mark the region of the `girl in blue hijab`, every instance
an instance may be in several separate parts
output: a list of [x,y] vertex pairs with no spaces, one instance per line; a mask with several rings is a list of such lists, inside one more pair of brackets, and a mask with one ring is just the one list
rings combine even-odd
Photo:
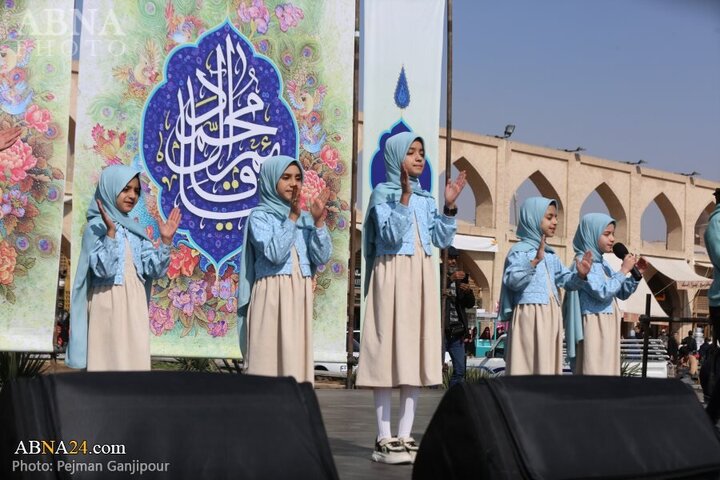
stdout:
[[565,268],[552,248],[546,244],[546,239],[555,236],[557,225],[557,200],[540,197],[531,197],[526,200],[521,207],[517,230],[520,241],[511,248],[505,261],[499,316],[501,320],[511,322],[507,340],[506,361],[506,374],[512,375],[553,374],[562,374],[563,361],[562,350],[562,323],[558,288],[573,290],[580,288],[591,266],[591,253],[587,254],[577,261],[577,274]]
[[152,281],[165,275],[169,264],[171,242],[181,220],[179,209],[173,209],[167,221],[159,223],[161,242],[156,248],[141,226],[128,216],[140,198],[139,171],[123,165],[113,165],[103,170],[92,202],[89,207],[72,294],[69,342],[65,364],[73,368],[86,368],[90,371],[131,370],[150,370],[150,346],[148,305]]
[[577,292],[568,292],[564,300],[563,308],[567,347],[567,353],[575,374],[620,376],[620,326],[622,317],[614,298],[625,300],[636,290],[639,282],[627,274],[636,266],[642,272],[647,267],[644,259],[637,260],[634,255],[628,254],[623,261],[620,271],[615,272],[603,258],[603,254],[612,252],[616,222],[612,217],[602,213],[591,213],[582,217],[573,241],[573,246],[576,256],[583,255],[584,251],[592,254],[592,265],[586,281]]
[[[454,216],[457,211],[455,203],[465,184],[465,175],[462,171],[457,180],[448,184],[445,189],[445,214],[437,213],[436,200],[417,181],[426,165],[423,139],[413,132],[402,132],[387,139],[384,153],[387,181],[376,186],[372,193],[363,225],[363,252],[366,260],[365,289],[367,304],[363,326],[357,386],[373,387],[378,429],[372,460],[383,463],[396,464],[413,462],[418,447],[411,435],[419,387],[442,384],[441,360],[440,294],[436,274],[437,267],[431,256],[434,247],[445,248],[451,245],[456,229]],[[397,438],[390,433],[391,392],[393,387],[400,387],[400,418]]]
[[328,262],[332,251],[330,236],[324,221],[326,203],[329,197],[329,189],[324,189],[311,204],[310,213],[302,211],[299,206],[303,179],[303,170],[299,161],[287,156],[275,156],[263,162],[260,173],[260,202],[251,213],[246,224],[239,282],[239,331],[244,363],[247,373],[268,376],[292,376],[299,382],[314,382],[313,337],[313,277],[318,267]]

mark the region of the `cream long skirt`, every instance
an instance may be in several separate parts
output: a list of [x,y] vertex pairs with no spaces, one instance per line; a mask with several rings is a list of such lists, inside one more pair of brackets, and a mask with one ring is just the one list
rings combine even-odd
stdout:
[[314,382],[313,337],[313,294],[311,277],[303,277],[298,265],[297,251],[292,247],[293,267],[291,275],[280,275],[264,277],[254,283],[248,313],[248,336],[247,373],[256,375],[273,376],[292,376],[299,382]]
[[149,314],[144,283],[139,279],[133,261],[130,243],[125,242],[124,285],[115,285],[99,286],[92,288],[88,301],[88,346],[87,371],[147,371],[151,370]]
[[594,375],[617,376],[621,375],[620,346],[620,326],[621,318],[616,302],[613,302],[613,313],[589,314],[583,314],[583,334],[584,340],[578,343],[577,352],[576,374],[583,375]]
[[563,340],[561,311],[551,294],[551,299],[547,305],[537,304],[520,304],[515,307],[508,336],[508,349],[506,357],[506,375],[557,375],[562,374],[563,358],[562,342]]
[[436,278],[436,267],[431,256],[426,256],[417,236],[416,230],[415,254],[411,256],[405,255],[384,255],[376,258],[371,277],[362,332],[357,381],[358,386],[372,387],[425,386],[442,384],[442,366],[439,288]]

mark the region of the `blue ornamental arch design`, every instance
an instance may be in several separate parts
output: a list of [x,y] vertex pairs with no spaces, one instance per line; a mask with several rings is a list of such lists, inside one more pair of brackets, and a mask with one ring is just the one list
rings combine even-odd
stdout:
[[187,238],[182,242],[202,252],[208,263],[214,264],[219,273],[224,263],[231,263],[242,248],[245,224],[251,211],[259,201],[258,175],[262,164],[267,158],[280,154],[298,158],[298,128],[290,107],[284,99],[281,75],[271,59],[255,52],[253,46],[227,19],[223,24],[203,34],[196,43],[178,46],[168,55],[164,68],[164,81],[154,89],[144,107],[141,134],[142,156],[148,175],[159,189],[158,202],[161,215],[166,218],[174,207],[178,206],[183,214],[179,232]]
[[[370,161],[370,178],[371,188],[374,189],[378,184],[386,181],[386,171],[384,159],[385,144],[390,137],[398,133],[412,131],[411,127],[401,118],[396,123],[391,126],[389,130],[382,132],[378,141],[378,147],[373,154]],[[408,107],[411,99],[408,81],[404,66],[402,66],[397,80],[393,98],[394,103],[401,111]],[[426,162],[426,167],[423,171],[418,179],[421,187],[427,191],[431,191],[433,174],[430,162]]]
[[[373,154],[371,159],[370,176],[371,187],[374,189],[378,184],[386,181],[386,170],[384,160],[385,145],[388,139],[398,133],[412,131],[412,129],[401,119],[394,124],[390,129],[383,132],[380,136],[378,143],[378,147]],[[430,162],[426,160],[425,168],[419,178],[420,186],[427,191],[431,191],[433,174]]]

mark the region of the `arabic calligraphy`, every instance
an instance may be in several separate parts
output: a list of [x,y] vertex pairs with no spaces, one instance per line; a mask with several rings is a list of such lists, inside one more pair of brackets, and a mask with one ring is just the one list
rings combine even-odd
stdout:
[[258,201],[258,175],[262,164],[267,158],[280,154],[295,156],[297,151],[297,127],[289,108],[282,98],[281,81],[277,70],[270,60],[255,53],[251,45],[232,25],[225,23],[199,39],[198,44],[178,49],[167,59],[166,82],[154,92],[146,105],[143,133],[143,151],[149,173],[161,189],[160,202],[165,215],[176,205],[183,213],[182,230],[188,231],[191,242],[217,262],[236,253],[242,243],[244,221]]

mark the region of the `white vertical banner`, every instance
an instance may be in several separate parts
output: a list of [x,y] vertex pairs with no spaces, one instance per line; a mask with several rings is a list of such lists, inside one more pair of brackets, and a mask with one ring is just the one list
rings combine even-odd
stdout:
[[422,188],[429,191],[437,198],[437,180],[440,169],[438,161],[439,147],[439,121],[441,94],[442,55],[445,21],[445,0],[365,0],[363,33],[364,37],[363,142],[363,163],[361,188],[364,213],[374,186],[385,181],[385,173],[383,152],[386,139],[399,132],[412,130],[424,139],[427,165],[419,180]]

